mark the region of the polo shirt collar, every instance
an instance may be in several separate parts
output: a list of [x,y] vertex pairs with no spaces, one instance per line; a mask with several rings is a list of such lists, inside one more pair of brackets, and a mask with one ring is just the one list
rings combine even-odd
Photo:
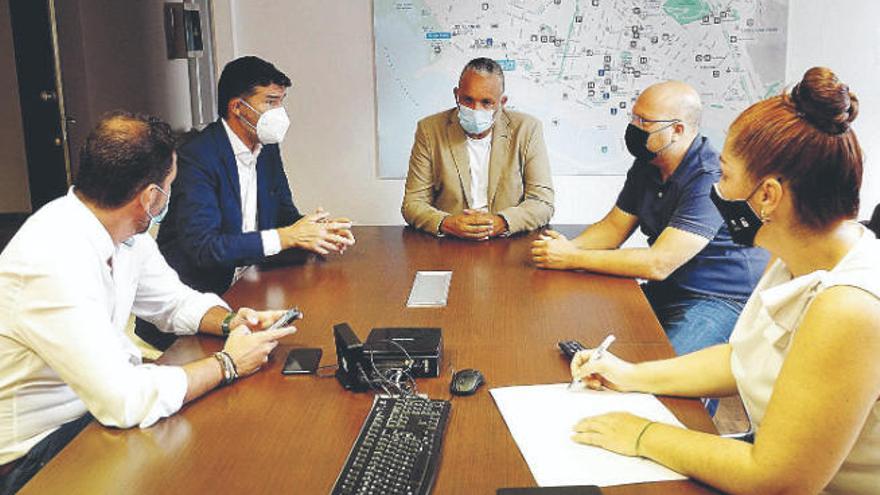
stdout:
[[705,140],[702,135],[698,133],[693,140],[684,156],[672,175],[668,178],[666,182],[662,182],[660,171],[655,165],[646,162],[648,166],[652,168],[652,172],[649,176],[654,183],[659,186],[665,186],[672,183],[680,181],[689,175],[692,169],[700,163],[699,157],[703,144]]

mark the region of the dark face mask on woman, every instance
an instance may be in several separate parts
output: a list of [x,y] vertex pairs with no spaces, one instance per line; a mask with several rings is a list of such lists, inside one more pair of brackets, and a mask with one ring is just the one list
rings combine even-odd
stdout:
[[760,217],[752,208],[748,201],[760,187],[760,182],[745,199],[733,200],[727,200],[721,196],[716,182],[710,192],[710,198],[720,213],[731,235],[732,240],[738,244],[750,247],[754,247],[754,240],[758,231],[764,224]]
[[669,124],[651,132],[645,130],[631,123],[627,127],[625,135],[625,143],[629,152],[638,160],[649,162],[658,156],[658,154],[670,146],[674,142],[672,141],[655,152],[647,148],[647,142],[651,134],[662,131],[678,122],[672,120]]

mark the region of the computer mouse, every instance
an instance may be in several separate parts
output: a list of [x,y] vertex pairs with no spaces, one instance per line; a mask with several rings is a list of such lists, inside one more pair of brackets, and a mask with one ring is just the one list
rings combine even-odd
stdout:
[[453,376],[450,385],[450,390],[452,394],[462,396],[470,395],[474,394],[479,387],[485,382],[484,377],[480,371],[473,369],[463,369],[456,372]]

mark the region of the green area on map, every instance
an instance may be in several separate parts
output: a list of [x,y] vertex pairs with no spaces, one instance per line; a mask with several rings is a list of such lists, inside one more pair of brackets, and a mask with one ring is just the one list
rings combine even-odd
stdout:
[[663,5],[663,10],[671,17],[680,24],[684,25],[701,20],[705,16],[711,14],[711,9],[707,2],[703,0],[669,0]]

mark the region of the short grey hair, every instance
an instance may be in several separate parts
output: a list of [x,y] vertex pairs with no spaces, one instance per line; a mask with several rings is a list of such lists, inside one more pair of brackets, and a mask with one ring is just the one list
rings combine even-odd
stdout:
[[492,59],[483,57],[473,59],[467,63],[461,73],[459,81],[463,77],[466,72],[471,71],[477,72],[483,74],[489,74],[497,76],[500,79],[502,87],[502,94],[504,90],[504,73],[500,64]]

